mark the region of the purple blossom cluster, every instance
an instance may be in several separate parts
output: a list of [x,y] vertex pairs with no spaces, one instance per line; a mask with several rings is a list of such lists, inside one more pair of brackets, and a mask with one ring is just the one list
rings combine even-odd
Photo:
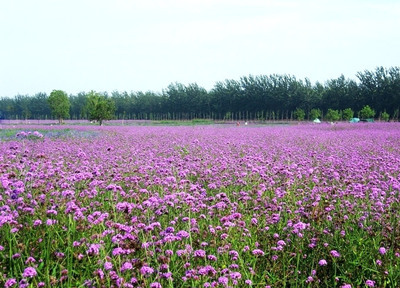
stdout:
[[23,138],[34,139],[39,139],[43,138],[43,134],[37,131],[32,131],[34,132],[28,131],[20,131],[16,135],[15,134],[16,138],[25,139]]
[[40,141],[22,137],[0,143],[0,286],[13,287],[277,287],[293,286],[356,287],[362,283],[369,287],[393,286],[400,277],[400,237],[400,126],[396,123],[380,123],[353,125],[347,123],[335,125],[302,125],[279,127],[78,127],[70,128],[96,133],[96,137],[44,138]]

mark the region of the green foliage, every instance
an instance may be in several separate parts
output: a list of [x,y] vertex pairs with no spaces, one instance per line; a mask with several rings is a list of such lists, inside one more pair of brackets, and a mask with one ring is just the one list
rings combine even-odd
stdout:
[[14,141],[16,140],[20,141],[29,140],[39,140],[45,138],[56,139],[79,138],[92,138],[97,137],[98,132],[92,131],[85,131],[75,130],[67,128],[68,129],[39,129],[35,130],[27,129],[0,129],[0,141]]
[[[357,76],[359,80],[360,104],[358,110],[365,105],[370,105],[379,112],[386,111],[390,114],[394,115],[394,109],[398,108],[400,96],[400,67],[394,67],[387,69],[383,67],[378,67],[373,71],[366,71],[358,73]],[[366,118],[372,118],[376,114],[367,116]]]
[[207,125],[214,124],[214,121],[210,119],[192,119],[191,122],[193,125]]
[[94,120],[98,121],[100,126],[101,126],[104,120],[110,120],[113,118],[115,110],[115,104],[112,99],[106,97],[96,92],[92,91],[88,94],[87,103],[87,110],[89,113],[89,120]]
[[305,116],[305,114],[304,110],[300,108],[296,108],[295,112],[294,113],[294,117],[299,121],[300,121],[304,120]]
[[352,118],[354,117],[354,112],[351,108],[347,108],[343,110],[342,115],[342,119],[348,121]]
[[230,120],[232,117],[232,113],[230,112],[226,112],[224,118],[224,120]]
[[373,118],[375,116],[375,112],[369,105],[365,105],[361,110],[360,113],[360,117],[363,119]]
[[382,120],[387,121],[385,122],[389,121],[390,116],[385,110],[382,114],[381,112],[381,116]]
[[64,91],[60,90],[53,90],[50,95],[48,99],[48,102],[54,116],[59,120],[59,124],[63,123],[63,119],[68,118],[69,114],[70,104],[68,96]]
[[311,120],[315,120],[316,118],[320,118],[322,114],[320,109],[314,109],[316,108],[312,109],[311,110],[309,115]]
[[339,120],[340,118],[340,114],[338,110],[328,109],[328,110],[325,116],[326,120],[334,122]]
[[[273,75],[244,76],[238,80],[228,79],[217,82],[209,92],[195,83],[186,85],[179,83],[173,83],[159,93],[149,91],[145,92],[112,92],[109,98],[115,102],[115,115],[116,119],[175,120],[210,119],[217,120],[229,119],[234,121],[253,120],[288,120],[294,111],[299,108],[311,113],[312,108],[317,107],[326,113],[328,108],[341,111],[349,107],[353,111],[359,111],[366,105],[373,106],[378,116],[385,110],[395,120],[399,119],[400,87],[400,67],[394,67],[387,69],[380,67],[373,71],[365,71],[357,74],[358,82],[346,78],[342,75],[336,79],[329,80],[322,84],[317,82],[313,85],[307,78],[303,80],[290,75]],[[91,118],[86,104],[89,94],[84,92],[69,96],[70,108],[62,110],[69,113],[59,117],[54,109],[50,109],[49,97],[44,93],[39,93],[33,96],[25,95],[17,95],[11,98],[0,97],[0,119],[50,119],[51,113],[60,120],[67,117],[74,120]],[[344,112],[343,119],[348,119],[348,115]],[[315,115],[308,114],[312,121]]]

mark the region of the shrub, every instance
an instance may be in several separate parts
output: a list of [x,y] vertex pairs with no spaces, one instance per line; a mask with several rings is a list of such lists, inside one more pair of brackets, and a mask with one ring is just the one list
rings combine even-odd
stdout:
[[354,112],[351,108],[347,108],[343,110],[342,115],[342,119],[348,121],[352,118],[354,117]]
[[340,118],[340,114],[338,110],[328,109],[328,110],[325,116],[326,120],[331,121],[338,121]]
[[294,113],[295,120],[296,118],[299,122],[300,121],[304,120],[305,116],[305,114],[304,110],[300,108],[296,108],[295,112]]
[[362,119],[373,118],[375,116],[375,112],[369,105],[365,105],[362,109],[359,114]]

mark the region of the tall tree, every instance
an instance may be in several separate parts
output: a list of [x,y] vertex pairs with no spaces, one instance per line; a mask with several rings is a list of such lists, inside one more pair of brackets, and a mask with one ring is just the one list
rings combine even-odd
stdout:
[[22,119],[29,119],[31,116],[31,111],[30,106],[31,98],[27,95],[17,95],[15,98],[15,107],[16,117]]
[[60,125],[61,123],[62,125],[64,119],[69,117],[70,102],[69,101],[68,95],[64,91],[60,90],[53,90],[50,94],[48,101],[53,114],[58,120]]
[[31,117],[34,119],[46,119],[46,118],[51,116],[51,110],[49,106],[48,97],[45,93],[38,93],[31,97],[30,102]]
[[87,109],[89,113],[89,120],[94,120],[98,121],[100,126],[102,125],[104,120],[111,120],[114,116],[115,108],[115,104],[113,100],[105,96],[93,91],[92,91],[88,94]]
[[211,92],[211,100],[210,102],[213,112],[218,115],[216,118],[222,119],[228,114],[234,112],[238,112],[243,111],[239,104],[242,97],[242,91],[240,82],[235,80],[228,80],[228,79],[223,82],[217,82]]
[[15,104],[15,100],[11,98],[7,97],[3,97],[1,98],[0,99],[0,110],[1,116],[0,114],[0,119],[10,119],[15,118],[16,110]]
[[76,95],[70,95],[69,99],[70,99],[71,106],[70,111],[72,120],[73,119],[88,119],[88,113],[86,109],[87,103],[87,96],[85,92],[80,92]]
[[208,113],[210,109],[210,105],[208,95],[206,89],[205,89],[201,87],[196,83],[192,83],[185,86],[185,91],[188,101],[189,105],[189,109],[190,110],[186,111],[192,114],[190,117],[191,119],[193,114],[197,116],[194,117],[199,117],[200,113]]

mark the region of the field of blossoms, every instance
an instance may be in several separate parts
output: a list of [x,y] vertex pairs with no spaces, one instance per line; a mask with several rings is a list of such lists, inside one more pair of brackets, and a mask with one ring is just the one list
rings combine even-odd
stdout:
[[11,287],[260,287],[400,287],[400,125],[396,123],[340,123],[336,125],[299,125],[279,127],[226,127],[204,126],[178,127],[94,127],[18,126],[12,129],[3,125],[0,131],[0,287]]

